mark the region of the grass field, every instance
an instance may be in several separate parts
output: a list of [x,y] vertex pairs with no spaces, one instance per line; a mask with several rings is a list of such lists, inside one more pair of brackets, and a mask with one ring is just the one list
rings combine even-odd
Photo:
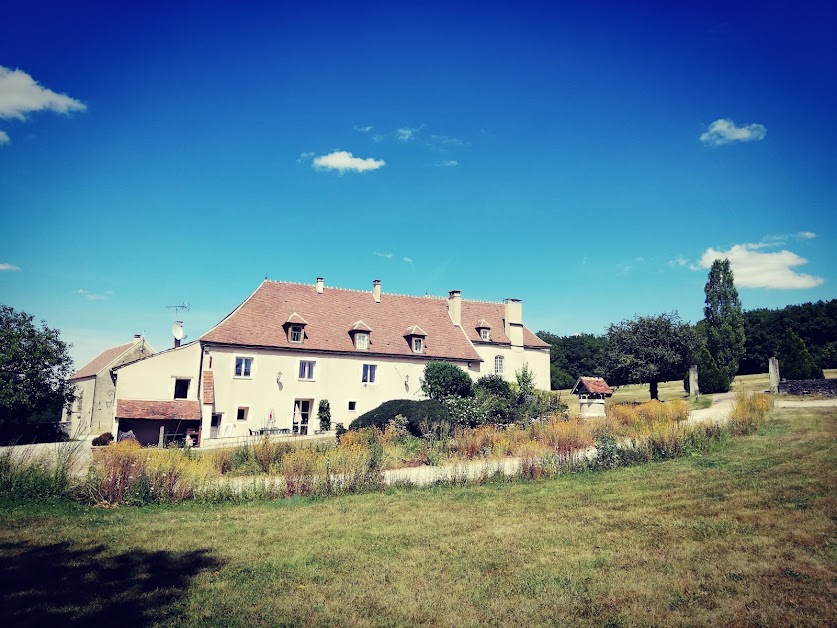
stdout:
[[97,509],[74,504],[0,504],[0,594],[4,621],[9,625],[42,625],[54,622],[151,624],[280,625],[720,625],[833,625],[837,619],[837,495],[837,410],[774,410],[774,418],[757,434],[720,443],[710,453],[613,471],[567,475],[547,481],[490,484],[481,487],[404,490],[317,500],[293,499],[279,502],[210,506],[191,503],[164,507]]

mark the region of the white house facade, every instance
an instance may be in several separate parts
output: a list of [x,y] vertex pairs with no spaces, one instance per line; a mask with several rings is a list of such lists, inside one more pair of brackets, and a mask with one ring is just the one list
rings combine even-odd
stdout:
[[522,304],[517,300],[489,303],[463,300],[459,291],[452,291],[447,298],[408,296],[382,293],[380,281],[373,282],[372,292],[327,288],[320,277],[314,284],[297,284],[265,280],[240,306],[199,340],[117,369],[117,395],[114,430],[132,429],[142,443],[158,442],[162,432],[199,434],[199,440],[245,436],[266,428],[292,434],[312,434],[319,429],[317,411],[320,401],[329,400],[332,422],[347,425],[355,418],[388,400],[424,397],[419,384],[427,361],[444,360],[458,365],[475,379],[495,372],[511,382],[525,363],[533,371],[537,387],[548,391],[550,382],[549,347],[522,324]]

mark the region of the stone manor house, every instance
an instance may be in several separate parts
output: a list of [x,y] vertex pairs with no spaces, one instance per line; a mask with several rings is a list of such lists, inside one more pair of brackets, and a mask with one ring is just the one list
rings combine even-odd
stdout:
[[383,293],[380,281],[374,281],[370,292],[326,287],[321,277],[313,285],[266,280],[228,316],[196,341],[151,355],[140,355],[104,370],[115,385],[110,428],[114,432],[132,430],[142,443],[157,443],[161,434],[190,433],[196,444],[211,439],[246,436],[266,428],[288,434],[313,434],[318,427],[316,416],[320,400],[329,399],[333,423],[348,424],[359,415],[390,399],[423,399],[419,383],[428,360],[443,360],[456,364],[474,378],[495,373],[512,382],[525,363],[533,371],[537,388],[550,389],[549,346],[523,325],[521,301],[483,302],[464,300],[456,289],[445,298],[408,296]]

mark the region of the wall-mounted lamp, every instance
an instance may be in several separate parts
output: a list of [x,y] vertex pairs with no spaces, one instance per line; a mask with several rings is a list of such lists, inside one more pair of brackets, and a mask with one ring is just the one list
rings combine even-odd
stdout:
[[277,374],[276,380],[277,384],[281,384],[282,371],[278,371]]

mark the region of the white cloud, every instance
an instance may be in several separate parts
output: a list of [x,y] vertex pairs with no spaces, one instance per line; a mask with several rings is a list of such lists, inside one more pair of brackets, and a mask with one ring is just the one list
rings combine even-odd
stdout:
[[110,299],[114,295],[114,291],[106,291],[102,293],[96,293],[83,289],[78,289],[72,293],[80,295],[87,300],[92,301],[101,301]]
[[393,253],[386,253],[374,252],[374,255],[385,258],[386,259],[392,259],[394,255]]
[[807,264],[807,260],[788,250],[765,252],[759,251],[766,245],[745,243],[732,246],[728,251],[722,251],[710,248],[705,251],[698,264],[691,267],[693,270],[708,269],[716,259],[729,259],[735,278],[737,287],[779,289],[802,289],[815,287],[825,282],[823,278],[796,272],[791,268]]
[[363,133],[369,133],[375,128],[371,125],[363,126],[355,125],[354,128],[355,131]]
[[447,146],[458,147],[465,146],[465,142],[455,137],[442,135],[437,135],[433,134],[435,135],[431,135],[431,140],[436,143]]
[[30,75],[19,69],[13,70],[0,65],[0,118],[10,118],[25,120],[28,113],[39,111],[48,110],[58,113],[67,113],[71,111],[86,111],[86,105],[64,94],[59,94],[38,84]]
[[687,265],[688,261],[681,255],[676,258],[668,262],[670,267],[681,267]]
[[438,162],[435,165],[439,167],[454,167],[459,166],[459,162],[455,160],[446,160]]
[[763,140],[767,133],[767,128],[761,124],[755,123],[739,127],[738,128],[731,119],[723,118],[717,120],[710,124],[707,131],[702,134],[699,139],[705,144],[713,146],[717,146],[739,141],[744,142]]
[[10,138],[9,138],[8,134],[3,131],[0,131],[0,145],[5,144],[10,142]]
[[313,152],[301,152],[297,160],[297,163],[302,163],[314,157],[315,153]]
[[405,263],[413,263],[413,262],[412,258],[406,257],[404,257],[402,258]]
[[812,239],[816,238],[816,234],[813,232],[808,231],[804,231],[802,232],[798,232],[796,235],[797,238],[802,239]]
[[0,263],[0,272],[5,271],[19,271],[22,270],[18,267],[9,263]]
[[420,129],[414,128],[403,127],[396,130],[395,133],[398,140],[405,142],[412,141],[415,137],[419,130]]
[[342,174],[346,171],[360,172],[379,169],[385,165],[384,161],[371,158],[365,159],[353,156],[352,153],[345,151],[335,151],[325,155],[319,156],[313,159],[313,166],[319,169],[329,169],[336,170]]

